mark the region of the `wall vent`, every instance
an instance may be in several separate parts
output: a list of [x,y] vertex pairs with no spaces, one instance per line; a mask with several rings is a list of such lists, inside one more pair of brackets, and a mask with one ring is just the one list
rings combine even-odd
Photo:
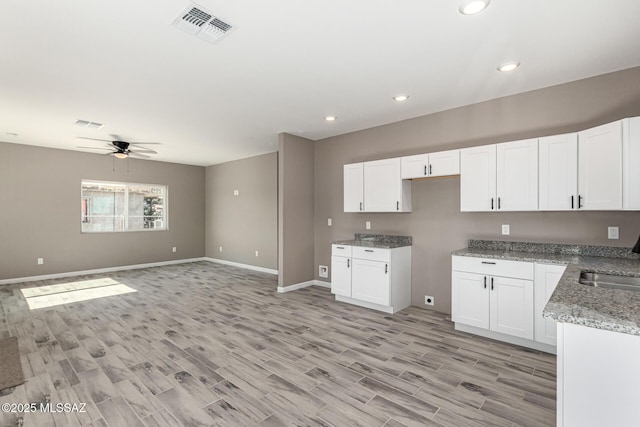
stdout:
[[173,25],[210,43],[214,43],[228,33],[233,27],[200,6],[193,3],[188,7],[173,21]]

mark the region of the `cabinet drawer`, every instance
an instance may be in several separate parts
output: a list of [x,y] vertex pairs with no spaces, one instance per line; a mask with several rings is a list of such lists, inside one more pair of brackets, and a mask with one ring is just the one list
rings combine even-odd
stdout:
[[367,260],[388,262],[390,259],[390,249],[371,248],[365,247],[359,247],[355,246],[357,247],[353,247],[352,254],[353,258],[363,259]]
[[459,256],[452,256],[452,270],[482,274],[531,280],[533,280],[534,274],[534,264],[530,262],[515,261],[496,259]]
[[352,246],[346,245],[336,244],[332,244],[332,255],[334,256],[351,257],[352,255]]

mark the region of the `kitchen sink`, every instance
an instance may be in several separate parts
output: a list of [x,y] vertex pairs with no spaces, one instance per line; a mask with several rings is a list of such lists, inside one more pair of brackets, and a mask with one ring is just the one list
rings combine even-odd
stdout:
[[579,279],[579,283],[590,286],[612,289],[636,291],[640,291],[640,277],[636,277],[615,275],[582,271]]

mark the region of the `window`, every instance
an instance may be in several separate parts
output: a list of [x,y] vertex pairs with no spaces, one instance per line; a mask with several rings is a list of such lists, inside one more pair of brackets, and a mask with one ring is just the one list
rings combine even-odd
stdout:
[[82,232],[111,232],[149,230],[167,230],[167,186],[161,185],[106,182],[83,180],[81,184],[81,226]]

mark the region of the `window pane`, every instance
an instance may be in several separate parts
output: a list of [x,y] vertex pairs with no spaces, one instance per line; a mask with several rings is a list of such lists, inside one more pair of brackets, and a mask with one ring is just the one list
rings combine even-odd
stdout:
[[154,229],[165,229],[165,224],[164,217],[165,187],[163,186],[132,184],[129,187],[129,230]]
[[121,184],[90,182],[84,181],[82,185],[81,207],[82,227],[82,231],[89,232],[112,231],[121,231],[125,229],[125,202],[124,204],[125,185]]

